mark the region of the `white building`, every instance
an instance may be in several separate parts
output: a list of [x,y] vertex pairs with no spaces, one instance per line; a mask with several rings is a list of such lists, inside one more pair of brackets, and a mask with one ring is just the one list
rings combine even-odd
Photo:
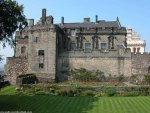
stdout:
[[139,53],[143,54],[145,52],[145,48],[146,44],[145,40],[141,40],[140,37],[137,32],[133,31],[132,28],[127,28],[127,47],[131,49],[131,52],[135,53]]

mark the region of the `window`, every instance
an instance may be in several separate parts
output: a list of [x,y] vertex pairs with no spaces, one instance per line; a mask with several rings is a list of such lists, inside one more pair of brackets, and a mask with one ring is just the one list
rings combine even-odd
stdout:
[[87,52],[91,52],[92,48],[91,43],[85,43],[84,51]]
[[38,42],[39,41],[39,37],[35,37],[35,42]]
[[25,53],[26,49],[26,47],[24,46],[22,47],[21,48],[21,53]]
[[76,31],[74,30],[76,29],[67,29],[67,34],[73,36],[75,36]]
[[71,37],[72,36],[75,36],[75,30],[73,28],[70,32]]
[[150,72],[150,67],[149,65],[148,72],[149,74]]
[[70,43],[70,50],[75,50],[76,48],[76,44],[74,43]]
[[44,68],[44,63],[39,63],[39,68],[41,68],[39,69]]
[[101,43],[101,49],[107,49],[107,43]]
[[38,53],[39,56],[44,56],[44,50],[39,50]]

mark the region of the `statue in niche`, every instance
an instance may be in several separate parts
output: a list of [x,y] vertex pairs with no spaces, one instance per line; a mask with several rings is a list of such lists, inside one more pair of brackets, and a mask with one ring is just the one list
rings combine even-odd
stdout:
[[150,67],[149,65],[148,72],[149,74],[150,72]]

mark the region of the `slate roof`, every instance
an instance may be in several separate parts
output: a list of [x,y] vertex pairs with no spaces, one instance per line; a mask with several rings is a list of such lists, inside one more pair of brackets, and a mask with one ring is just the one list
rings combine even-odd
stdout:
[[80,28],[78,27],[90,28],[101,27],[102,28],[109,27],[113,27],[120,28],[121,26],[119,22],[117,21],[106,21],[102,20],[100,21],[96,22],[98,23],[94,22],[82,23],[65,23],[62,25],[63,24],[58,25],[61,27],[70,28]]

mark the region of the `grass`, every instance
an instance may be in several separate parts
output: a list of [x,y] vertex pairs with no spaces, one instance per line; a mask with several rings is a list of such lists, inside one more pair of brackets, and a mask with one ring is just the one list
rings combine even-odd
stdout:
[[15,94],[16,90],[15,92],[15,86],[8,86],[6,87],[1,89],[0,91],[0,95],[15,95],[16,93]]
[[6,95],[4,96],[0,96],[0,111],[31,111],[34,113],[149,113],[150,109],[150,97],[104,97],[100,98],[88,97],[71,97],[51,96],[38,95],[34,96],[10,96]]
[[[150,109],[150,97],[124,97],[98,97],[100,98],[92,97],[64,97],[60,96],[44,95],[27,96],[23,96],[15,95],[15,93],[14,86],[8,86],[1,90],[0,95],[0,111],[32,111],[32,113],[149,113]],[[10,96],[9,94],[10,92]]]

